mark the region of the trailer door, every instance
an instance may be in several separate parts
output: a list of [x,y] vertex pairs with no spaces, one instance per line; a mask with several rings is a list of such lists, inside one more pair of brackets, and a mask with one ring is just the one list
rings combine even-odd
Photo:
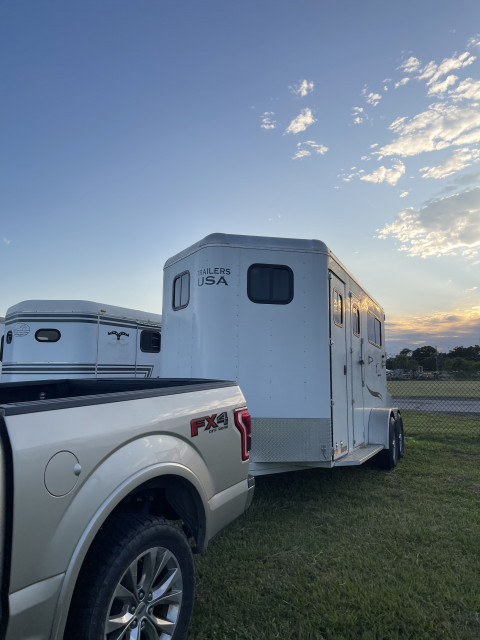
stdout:
[[361,308],[360,301],[350,292],[349,296],[350,300],[350,330],[347,322],[347,329],[350,335],[350,369],[349,374],[352,399],[352,440],[351,444],[354,448],[365,442],[364,411],[364,406],[363,391],[365,379],[364,340],[362,336],[362,327]]
[[102,318],[98,326],[97,366],[96,373],[96,377],[135,377],[136,369],[137,329],[135,325],[124,323],[120,320]]
[[346,454],[349,450],[349,429],[351,406],[348,395],[347,356],[347,340],[346,329],[347,325],[345,295],[345,283],[338,278],[333,272],[329,272],[330,292],[330,365],[331,387],[331,412],[334,455],[334,459]]

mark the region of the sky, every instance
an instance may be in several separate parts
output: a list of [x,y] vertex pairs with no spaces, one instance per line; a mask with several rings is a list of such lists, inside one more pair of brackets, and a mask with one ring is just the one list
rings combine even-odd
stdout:
[[442,351],[480,343],[480,7],[478,0],[295,0],[194,0],[3,0],[0,7],[0,317],[15,303],[28,299],[82,299],[161,313],[163,265],[168,258],[212,232],[322,239],[385,310],[387,354],[431,344]]

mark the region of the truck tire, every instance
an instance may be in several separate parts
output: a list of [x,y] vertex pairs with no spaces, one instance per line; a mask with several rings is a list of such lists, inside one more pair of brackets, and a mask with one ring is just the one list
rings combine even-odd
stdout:
[[180,640],[185,637],[193,606],[194,594],[194,571],[192,551],[182,530],[163,518],[133,514],[122,514],[113,518],[100,532],[80,574],[64,636],[68,640],[113,640],[119,638],[123,640],[144,639]]
[[398,431],[395,419],[391,415],[389,422],[389,426],[388,437],[389,447],[381,451],[378,458],[381,468],[388,470],[392,470],[396,467],[398,460]]

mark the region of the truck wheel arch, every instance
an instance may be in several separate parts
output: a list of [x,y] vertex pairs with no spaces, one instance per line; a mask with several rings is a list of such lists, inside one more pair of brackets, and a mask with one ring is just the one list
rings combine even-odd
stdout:
[[106,521],[116,513],[123,511],[162,516],[172,521],[181,520],[188,537],[194,539],[193,552],[202,551],[205,545],[206,523],[205,511],[200,497],[194,486],[186,479],[172,474],[168,474],[145,482],[134,489],[129,495],[122,499],[108,517]]
[[171,472],[160,475],[150,470],[150,477],[131,478],[129,485],[106,500],[96,512],[80,538],[72,555],[65,576],[57,605],[52,637],[59,640],[63,637],[66,621],[80,572],[101,529],[117,513],[131,511],[144,514],[161,515],[172,521],[181,520],[187,536],[194,540],[192,552],[201,552],[205,546],[206,526],[206,515],[202,500],[197,487],[189,479],[184,477],[185,472],[189,474],[188,470],[181,467],[179,474]]

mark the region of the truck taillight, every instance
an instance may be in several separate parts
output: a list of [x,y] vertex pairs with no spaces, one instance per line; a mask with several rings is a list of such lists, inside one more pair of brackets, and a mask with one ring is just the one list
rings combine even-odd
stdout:
[[241,435],[242,451],[242,460],[248,460],[249,458],[251,447],[251,417],[246,407],[235,410],[234,419],[235,417],[235,424]]

